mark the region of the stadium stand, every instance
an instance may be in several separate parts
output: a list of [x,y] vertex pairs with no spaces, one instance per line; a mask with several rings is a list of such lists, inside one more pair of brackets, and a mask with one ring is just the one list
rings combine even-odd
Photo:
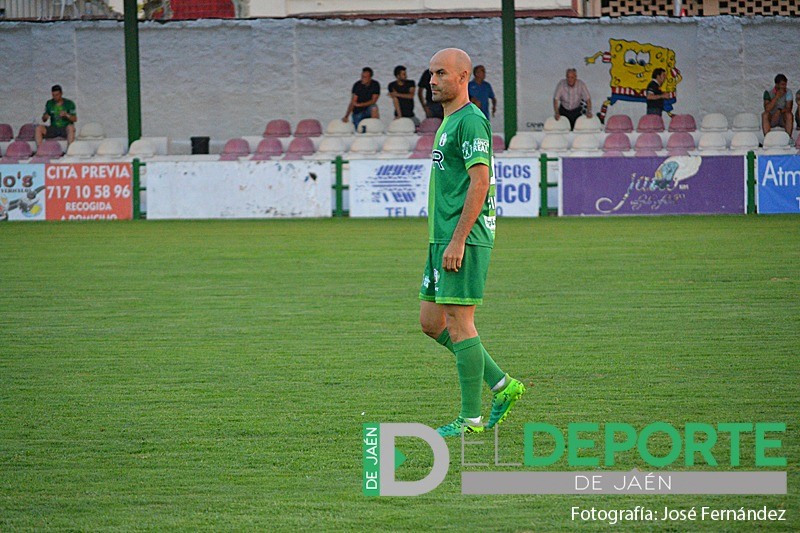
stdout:
[[763,152],[770,154],[785,154],[794,153],[795,149],[794,149],[791,137],[783,130],[778,130],[774,129],[765,135],[763,143]]
[[433,149],[434,135],[430,134],[420,136],[416,143],[412,154],[410,157],[414,159],[426,158],[430,158],[432,149]]
[[138,139],[132,143],[128,151],[128,156],[135,156],[141,158],[149,158],[156,155],[156,149],[154,143],[148,139]]
[[117,158],[125,155],[127,151],[126,143],[124,139],[114,138],[109,138],[103,140],[99,145],[95,154],[96,156],[105,157]]
[[[631,150],[631,141],[627,134],[620,132],[616,132],[608,135],[605,139],[603,145],[603,150],[607,152],[622,152]],[[614,115],[618,117],[622,115]]]
[[289,122],[284,119],[273,119],[268,122],[262,137],[291,137],[291,127]]
[[727,149],[727,143],[725,135],[723,133],[727,128],[725,130],[704,132],[701,136],[698,145],[698,150],[701,152],[710,152],[724,154]]
[[[548,132],[543,138],[540,145],[540,151],[548,153],[553,152],[559,153],[568,151],[569,147],[569,140],[567,136],[562,133],[558,133]],[[569,123],[566,119],[563,120],[569,128]]]
[[299,160],[307,156],[313,155],[315,151],[313,143],[309,137],[299,137],[292,139],[282,160]]
[[718,113],[709,113],[704,116],[701,122],[700,131],[703,132],[724,132],[728,130],[728,121],[724,114]]
[[671,156],[676,155],[688,155],[689,151],[694,151],[696,148],[694,138],[689,132],[683,131],[672,132],[668,139],[666,147],[669,155]]
[[45,139],[38,148],[36,154],[38,156],[45,157],[49,159],[56,159],[61,157],[64,155],[64,151],[61,145],[58,141],[51,139]]
[[94,122],[86,122],[80,129],[75,139],[86,140],[101,140],[106,137],[104,129],[100,123]]
[[598,133],[603,131],[602,125],[596,116],[588,117],[582,114],[576,121],[574,129],[574,133]]
[[664,132],[665,128],[663,119],[661,115],[646,114],[641,116],[637,124],[636,131],[640,133],[650,133],[655,132],[657,133]]
[[671,118],[668,131],[671,132],[695,132],[697,129],[696,122],[694,116],[690,114],[676,114]]
[[18,139],[11,142],[6,149],[4,158],[17,161],[27,159],[33,155],[33,151],[28,141]]
[[758,115],[751,113],[739,113],[734,118],[731,129],[735,132],[746,131],[757,132],[761,132],[761,121]]
[[552,116],[547,118],[545,122],[543,127],[543,131],[547,133],[564,134],[570,133],[570,125],[569,121],[565,117],[561,117],[557,120]]
[[423,119],[420,124],[418,132],[422,135],[431,134],[435,134],[442,122],[442,119],[432,117]]
[[356,138],[350,148],[348,158],[355,159],[365,159],[374,157],[379,150],[380,144],[379,136],[364,135]]
[[661,136],[657,133],[651,132],[640,133],[635,142],[634,149],[636,157],[649,156],[654,156],[658,154],[656,152],[663,149],[663,142]]
[[509,157],[525,157],[534,155],[538,145],[535,137],[532,132],[518,132],[510,141],[506,151],[505,155]]
[[498,134],[494,134],[492,137],[492,148],[494,153],[499,153],[504,152],[506,148],[504,140],[502,136]]
[[410,138],[406,136],[387,136],[381,150],[381,157],[405,158],[411,154],[412,148]]
[[597,155],[600,149],[600,139],[596,133],[579,133],[572,142],[571,151],[579,152]]
[[352,126],[349,122],[344,122],[339,119],[334,119],[329,122],[326,127],[325,131],[325,135],[353,135],[354,130]]
[[82,159],[87,159],[92,157],[95,153],[95,148],[91,142],[81,140],[77,140],[70,144],[65,155],[71,158]]
[[342,136],[324,136],[317,150],[314,154],[305,157],[305,159],[318,160],[331,160],[338,156],[342,155],[348,150],[348,146],[347,138]]
[[627,115],[621,114],[619,115],[614,115],[609,117],[605,128],[605,133],[630,133],[634,131],[632,119]]
[[751,150],[755,150],[759,148],[759,139],[757,133],[750,131],[736,131],[734,134],[730,142],[730,151],[741,154]]
[[322,130],[321,123],[316,119],[312,119],[303,119],[299,121],[295,129],[294,136],[297,137],[318,137],[322,135]]
[[32,123],[28,123],[21,126],[16,137],[16,140],[29,142],[35,140],[35,131],[36,125]]
[[262,139],[258,144],[251,159],[254,160],[268,160],[283,155],[283,145],[279,139],[274,137],[268,137]]
[[416,131],[416,127],[412,119],[405,117],[401,117],[393,120],[389,125],[386,132],[389,135],[414,135]]
[[368,135],[381,135],[385,132],[385,127],[383,123],[380,119],[374,118],[366,118],[361,121],[358,126],[357,131],[360,133]]
[[0,126],[0,142],[9,142],[13,140],[13,130],[10,124],[2,123]]

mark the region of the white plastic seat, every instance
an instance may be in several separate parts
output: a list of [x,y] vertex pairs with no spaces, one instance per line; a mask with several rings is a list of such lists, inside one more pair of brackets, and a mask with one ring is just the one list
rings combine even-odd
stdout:
[[587,117],[586,115],[581,115],[576,121],[574,129],[574,132],[579,133],[598,133],[602,131],[602,125],[596,116]]
[[748,131],[757,132],[761,130],[761,122],[758,116],[753,113],[739,113],[734,118],[731,129],[736,132],[743,131]]
[[702,133],[698,145],[698,150],[701,152],[723,152],[727,150],[727,143],[726,138],[721,132],[715,131]]
[[570,124],[568,120],[562,116],[557,120],[552,116],[548,117],[544,124],[543,131],[547,133],[551,133],[566,134],[570,132]]
[[77,139],[84,140],[96,140],[105,138],[105,134],[104,129],[102,125],[96,122],[88,122],[82,126],[78,135],[77,134]]
[[377,154],[380,145],[377,136],[364,135],[366,136],[358,136],[354,141],[350,148],[349,158],[362,158],[360,159],[368,158]]
[[752,131],[737,131],[732,137],[729,150],[739,152],[745,152],[758,149],[759,145],[759,140],[757,134]]
[[405,117],[401,117],[393,120],[389,125],[387,132],[388,135],[413,135],[416,131],[416,126],[411,118]]
[[545,152],[566,152],[569,148],[569,143],[566,135],[559,133],[548,133],[543,137],[540,147],[540,151]]
[[763,143],[764,152],[771,153],[784,154],[794,153],[795,149],[790,136],[783,130],[772,130],[765,135]]
[[582,133],[577,135],[576,135],[572,143],[570,150],[573,151],[592,152],[599,151],[600,147],[600,142],[598,136],[594,133]]
[[535,136],[530,132],[519,132],[513,136],[508,146],[506,152],[525,151],[535,151],[537,148],[537,144]]
[[702,120],[700,130],[703,132],[724,132],[728,130],[728,121],[724,114],[718,113],[709,113],[704,116]]
[[120,139],[113,138],[103,140],[98,147],[95,156],[113,157],[120,157],[126,154],[126,147],[124,142]]
[[375,118],[367,118],[362,120],[359,124],[357,128],[358,133],[369,135],[381,135],[384,133],[385,129],[383,122],[379,119]]
[[148,158],[154,156],[156,153],[156,149],[153,143],[146,139],[138,139],[132,143],[128,151],[128,155],[133,156],[142,157],[146,157]]
[[79,158],[90,158],[96,153],[92,144],[86,141],[80,140],[76,140],[70,144],[67,150],[67,156]]
[[327,124],[325,131],[325,135],[352,135],[354,132],[354,128],[350,122],[344,122],[340,119],[334,119]]
[[382,148],[382,152],[396,154],[409,154],[412,150],[411,142],[408,137],[394,136],[387,136]]

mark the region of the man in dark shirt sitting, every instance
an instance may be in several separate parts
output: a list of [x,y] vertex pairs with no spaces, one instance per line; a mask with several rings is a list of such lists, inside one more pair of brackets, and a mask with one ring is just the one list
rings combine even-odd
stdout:
[[390,83],[388,87],[388,92],[393,101],[395,112],[394,114],[395,118],[405,117],[410,118],[417,124],[419,123],[414,114],[414,104],[415,82],[407,79],[407,72],[404,66],[400,65],[394,68],[394,73],[396,80]]
[[379,111],[376,103],[380,94],[380,83],[372,79],[373,71],[369,66],[362,69],[361,79],[354,83],[351,93],[352,95],[346,114],[341,120],[346,123],[349,117],[352,113],[352,120],[355,128],[365,118],[379,118]]

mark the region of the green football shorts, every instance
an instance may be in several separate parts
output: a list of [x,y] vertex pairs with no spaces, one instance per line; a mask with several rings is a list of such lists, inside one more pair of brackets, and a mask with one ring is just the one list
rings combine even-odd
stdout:
[[469,305],[478,305],[482,303],[492,248],[487,247],[470,245],[466,245],[461,267],[458,272],[449,272],[442,269],[442,256],[448,244],[429,244],[429,251],[419,295],[419,299],[440,304]]

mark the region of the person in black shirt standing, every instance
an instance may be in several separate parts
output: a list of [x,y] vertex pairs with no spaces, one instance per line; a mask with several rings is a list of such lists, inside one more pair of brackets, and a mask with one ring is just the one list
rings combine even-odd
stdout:
[[660,89],[666,79],[666,71],[662,68],[656,68],[652,73],[652,79],[646,90],[647,105],[646,114],[650,114],[661,115],[664,107],[664,100],[669,97]]
[[346,123],[349,117],[352,113],[352,120],[355,128],[365,118],[379,118],[379,111],[376,103],[380,94],[380,83],[372,79],[373,71],[369,66],[362,69],[361,79],[353,84],[351,93],[352,97],[345,115],[341,120]]

